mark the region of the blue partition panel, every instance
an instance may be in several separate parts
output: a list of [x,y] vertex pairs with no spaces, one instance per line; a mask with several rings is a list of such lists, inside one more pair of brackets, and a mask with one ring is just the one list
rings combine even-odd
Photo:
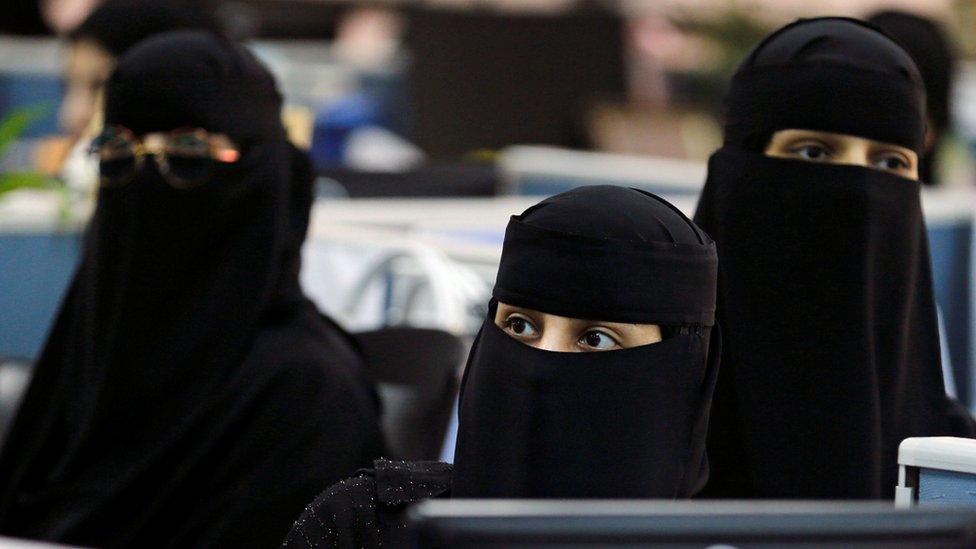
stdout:
[[971,308],[974,287],[974,274],[971,270],[973,242],[973,228],[969,220],[960,221],[930,226],[928,232],[932,255],[934,286],[937,302],[941,309],[959,400],[971,406],[975,404],[972,392],[973,377],[971,360],[973,343],[971,339],[972,327],[976,319]]
[[63,84],[59,77],[51,75],[17,74],[2,74],[0,78],[0,117],[15,108],[39,106],[45,108],[42,117],[27,128],[23,138],[40,137],[58,133],[58,112],[63,94]]
[[919,474],[918,506],[944,505],[957,505],[976,506],[976,475],[951,471],[921,468]]
[[59,233],[47,234],[25,233],[0,233],[0,356],[14,356],[34,359],[38,354],[66,287],[74,271],[79,256],[81,233]]

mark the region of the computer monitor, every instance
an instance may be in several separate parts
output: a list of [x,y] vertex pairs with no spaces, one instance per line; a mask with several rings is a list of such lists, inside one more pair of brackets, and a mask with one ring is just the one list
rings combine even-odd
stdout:
[[964,508],[896,509],[891,503],[766,501],[762,502],[567,501],[479,500],[438,500],[423,503],[410,510],[417,547],[459,549],[589,547],[611,548],[636,547],[701,548],[867,548],[949,548],[976,547],[976,510]]

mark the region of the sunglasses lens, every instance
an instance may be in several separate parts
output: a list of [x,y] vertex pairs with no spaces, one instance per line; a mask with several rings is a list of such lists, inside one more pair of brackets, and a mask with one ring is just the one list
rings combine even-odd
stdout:
[[108,127],[93,141],[92,150],[99,160],[101,184],[108,187],[123,185],[136,171],[138,162],[135,151],[136,143],[130,134],[125,131],[112,127]]
[[172,182],[180,186],[189,187],[197,185],[209,179],[212,174],[212,161],[207,133],[197,130],[171,132],[167,137],[165,148],[168,175]]
[[99,164],[100,176],[102,185],[109,187],[122,185],[137,171],[137,161],[134,155],[125,156],[108,159],[102,159]]
[[165,145],[166,156],[200,157],[202,158],[210,156],[210,148],[207,134],[201,130],[188,130],[190,131],[177,130],[166,136]]
[[206,181],[212,176],[213,170],[213,161],[208,157],[173,154],[169,154],[166,158],[167,166],[167,176],[175,183],[179,186],[185,187],[189,187],[197,185]]

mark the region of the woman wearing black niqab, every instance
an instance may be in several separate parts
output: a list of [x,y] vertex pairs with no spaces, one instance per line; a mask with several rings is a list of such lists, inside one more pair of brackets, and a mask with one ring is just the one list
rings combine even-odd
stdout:
[[[766,38],[747,57],[734,76],[727,99],[725,143],[710,159],[708,179],[694,220],[716,239],[720,257],[718,317],[723,329],[723,366],[716,391],[709,437],[709,452],[712,474],[705,496],[776,498],[890,498],[895,491],[898,445],[906,436],[970,435],[976,432],[972,419],[944,393],[929,253],[918,181],[911,177],[924,142],[925,95],[917,69],[908,54],[877,29],[854,19],[824,18],[794,22]],[[799,143],[787,159],[764,155],[779,132],[793,130],[826,132],[840,140],[860,139],[896,152],[862,165],[842,165],[829,159],[829,146]]]
[[83,257],[41,357],[33,381],[0,458],[0,533],[88,546],[268,546],[278,543],[303,505],[321,488],[374,459],[381,452],[375,401],[363,376],[359,357],[339,329],[323,319],[302,293],[298,282],[299,250],[306,228],[311,197],[308,165],[287,142],[279,119],[280,97],[268,72],[243,48],[207,33],[185,31],[152,37],[124,55],[107,86],[106,129],[96,144],[101,160],[102,181],[96,211],[86,234]]
[[[708,470],[704,446],[711,395],[718,369],[719,339],[714,329],[716,251],[710,238],[670,204],[651,194],[619,187],[595,186],[576,189],[545,200],[509,221],[489,313],[470,353],[461,392],[455,465],[377,461],[376,469],[331,487],[308,507],[284,543],[288,547],[338,546],[343,547],[404,546],[406,536],[404,510],[408,504],[432,497],[487,498],[689,498],[704,484]],[[553,351],[541,343],[560,325],[577,325],[575,352]],[[660,328],[664,337],[651,338],[655,343],[631,346],[610,336],[627,328]]]

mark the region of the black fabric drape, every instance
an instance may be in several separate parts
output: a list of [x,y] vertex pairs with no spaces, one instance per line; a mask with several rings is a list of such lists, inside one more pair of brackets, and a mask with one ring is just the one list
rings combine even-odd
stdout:
[[909,54],[876,28],[855,19],[829,17],[797,21],[782,28],[767,37],[748,54],[733,76],[725,101],[724,142],[761,151],[772,132],[784,129],[809,129],[853,135],[921,151],[924,145],[926,124],[925,89],[918,70]]
[[658,343],[616,351],[593,353],[558,353],[535,349],[508,337],[492,320],[485,321],[469,360],[463,391],[452,497],[510,498],[686,498],[702,487],[708,470],[704,449],[708,407],[718,368],[718,344],[709,349],[709,328],[700,328],[694,333],[676,335]]
[[279,542],[304,504],[322,488],[370,462],[381,451],[376,409],[357,354],[340,331],[322,319],[298,286],[299,249],[307,225],[311,182],[306,164],[286,141],[279,120],[280,99],[271,76],[242,48],[203,32],[181,32],[155,36],[125,54],[107,87],[106,124],[122,124],[138,134],[195,125],[229,136],[243,148],[239,163],[215,166],[214,178],[199,188],[178,191],[166,184],[151,159],[126,187],[100,190],[96,210],[86,234],[83,257],[36,369],[36,374],[0,458],[0,529],[4,534],[93,546],[269,546]]
[[972,434],[971,423],[955,413],[944,391],[927,240],[919,200],[919,183],[863,167],[824,165],[765,157],[757,153],[727,147],[711,157],[708,181],[696,218],[720,245],[719,319],[724,331],[723,367],[713,409],[709,447],[714,495],[745,497],[870,498],[891,497],[896,483],[898,443],[908,436]]
[[374,462],[373,469],[357,471],[355,476],[331,486],[308,505],[282,543],[281,548],[302,548],[313,549],[323,547],[354,548],[411,547],[415,536],[410,527],[408,510],[410,505],[429,499],[449,497],[453,467],[447,463],[424,461],[405,462],[381,459]]
[[5,14],[0,24],[0,33],[20,35],[43,35],[50,34],[50,30],[46,25],[42,16],[40,8],[41,0],[9,0],[4,7]]
[[911,56],[917,65],[926,88],[928,117],[934,131],[934,139],[920,160],[920,179],[927,184],[939,184],[939,174],[934,164],[935,157],[945,133],[951,130],[952,122],[952,103],[951,99],[956,59],[955,51],[944,28],[937,22],[922,16],[898,11],[883,11],[870,16],[869,21],[879,27],[895,39]]
[[[706,496],[777,498],[890,498],[896,482],[898,444],[907,436],[972,435],[976,430],[966,411],[945,396],[929,253],[918,182],[870,168],[765,157],[750,137],[785,128],[814,129],[852,134],[921,149],[925,100],[917,73],[906,53],[877,30],[853,20],[829,18],[797,22],[775,33],[752,52],[734,78],[727,106],[735,128],[726,128],[726,144],[710,158],[707,181],[694,220],[716,240],[719,257],[718,318],[724,333],[722,365],[711,416],[708,453],[713,472]],[[838,88],[837,100],[796,90],[805,108],[755,120],[736,110],[743,103],[760,103],[787,96],[797,87],[810,81],[812,68],[820,70],[818,88]],[[844,81],[836,79],[838,71],[856,72],[888,92],[889,103],[873,110],[845,103]],[[765,87],[750,88],[738,80],[741,73],[767,76]],[[842,124],[830,125],[840,112],[845,118]]]
[[711,240],[671,205],[646,192],[616,187],[594,186],[577,189],[543,201],[510,221],[494,294],[498,301],[564,316],[622,322],[655,323],[684,327],[662,342],[608,352],[566,353],[535,349],[511,338],[495,325],[493,305],[472,349],[462,384],[452,498],[565,498],[690,497],[708,476],[704,448],[709,405],[717,371],[717,331],[713,332],[715,272],[715,248]]

